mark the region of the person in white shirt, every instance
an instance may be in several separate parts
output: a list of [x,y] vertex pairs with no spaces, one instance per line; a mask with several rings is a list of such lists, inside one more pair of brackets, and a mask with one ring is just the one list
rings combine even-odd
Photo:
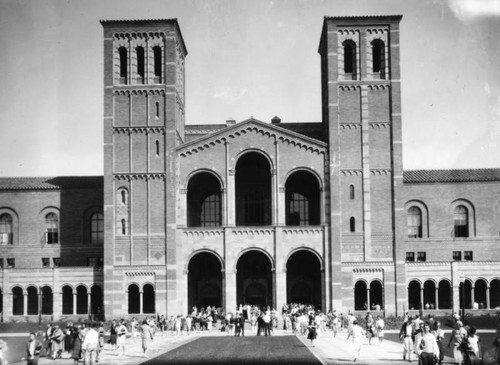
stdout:
[[422,336],[420,336],[416,343],[417,353],[419,356],[419,365],[435,365],[435,359],[439,358],[440,353],[438,345],[436,341],[436,337],[430,332],[430,325],[425,322]]
[[82,346],[82,350],[84,353],[84,359],[85,365],[95,365],[96,361],[97,349],[99,342],[99,334],[96,328],[95,323],[89,329],[86,334]]
[[349,330],[348,337],[347,335],[347,340],[352,337],[352,341],[354,349],[354,362],[358,361],[360,356],[360,352],[363,340],[366,334],[364,330],[358,325],[358,321],[354,320]]

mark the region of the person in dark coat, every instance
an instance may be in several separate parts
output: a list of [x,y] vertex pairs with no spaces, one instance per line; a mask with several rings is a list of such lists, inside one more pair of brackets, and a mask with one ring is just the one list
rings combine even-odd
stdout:
[[34,332],[32,332],[29,336],[29,340],[26,345],[27,357],[27,365],[37,365],[40,355],[42,347],[42,344],[37,340]]
[[79,327],[75,332],[76,336],[74,338],[73,343],[73,347],[71,355],[71,357],[74,361],[74,365],[77,365],[79,360],[82,358],[82,350],[83,336]]

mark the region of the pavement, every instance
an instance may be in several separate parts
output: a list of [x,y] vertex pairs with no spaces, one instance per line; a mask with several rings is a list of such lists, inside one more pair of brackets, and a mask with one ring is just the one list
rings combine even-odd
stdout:
[[[189,335],[176,335],[170,332],[166,332],[162,335],[158,334],[152,342],[148,354],[148,358],[143,357],[140,338],[127,338],[125,354],[113,350],[109,344],[105,345],[100,356],[100,365],[138,365],[149,359],[153,358],[201,337],[208,336],[227,336],[227,333],[216,330],[208,332],[193,332]],[[332,331],[318,332],[318,336],[313,347],[306,336],[296,335],[323,365],[344,364],[352,364],[354,357],[352,343],[347,340],[347,331],[339,332],[335,338]],[[358,364],[377,364],[406,365],[410,363],[402,360],[402,344],[386,340],[381,343],[374,337],[370,346],[367,341],[362,347]],[[39,361],[39,365],[64,365],[73,364],[72,360],[68,358],[54,360],[42,357]],[[275,330],[273,334],[278,336],[287,335],[293,335],[291,331]],[[444,363],[453,363],[453,358],[445,357]],[[12,365],[25,365],[26,361],[9,364]],[[249,327],[246,336],[253,336]],[[418,364],[415,359],[412,364]]]

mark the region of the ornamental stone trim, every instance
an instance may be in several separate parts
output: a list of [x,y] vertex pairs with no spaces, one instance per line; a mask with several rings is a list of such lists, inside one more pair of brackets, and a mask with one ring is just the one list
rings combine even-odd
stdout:
[[367,85],[368,89],[368,90],[373,91],[383,90],[388,89],[390,88],[389,84],[375,84],[377,85],[370,84],[372,85]]
[[362,169],[344,169],[340,171],[341,174],[345,176],[361,176],[362,174]]
[[361,128],[361,123],[340,123],[340,128],[343,129],[356,129]]
[[320,234],[324,231],[320,228],[286,228],[282,230],[285,235],[286,235],[309,234],[307,235],[314,234]]
[[354,268],[353,271],[355,273],[369,273],[380,272],[384,272],[384,269],[382,268]]
[[125,272],[125,276],[131,277],[142,276],[140,277],[151,276],[155,276],[155,272],[151,271],[150,272],[144,271],[136,271],[132,272]]
[[113,127],[113,133],[118,134],[144,133],[149,134],[153,134],[158,133],[164,135],[166,131],[166,127],[150,126],[143,126],[139,127]]
[[[131,89],[127,88],[129,89],[114,89],[113,91],[113,95],[125,95],[129,96],[134,95],[159,95],[164,96],[165,94],[165,90],[163,89],[143,89],[145,88],[139,89]],[[129,87],[132,85],[123,85]]]
[[389,122],[369,122],[369,127],[372,128],[386,128],[390,126],[392,124]]
[[248,228],[250,229],[233,229],[232,232],[233,235],[237,235],[241,236],[248,235],[255,235],[259,236],[261,235],[263,236],[272,235],[274,231],[273,229],[254,229]]
[[391,169],[371,169],[370,172],[373,175],[389,175],[391,173]]
[[339,85],[338,88],[339,91],[354,91],[361,90],[361,87],[358,85]]
[[138,180],[160,180],[165,181],[166,175],[167,174],[151,173],[132,173],[128,174],[114,174],[114,180],[120,181],[121,180],[127,181]]
[[186,236],[196,237],[215,236],[221,236],[225,233],[224,232],[221,228],[220,230],[184,230],[183,234]]
[[113,34],[113,38],[116,40],[120,40],[141,39],[149,40],[152,39],[162,39],[166,36],[164,32],[130,32],[132,33],[126,32],[119,32]]

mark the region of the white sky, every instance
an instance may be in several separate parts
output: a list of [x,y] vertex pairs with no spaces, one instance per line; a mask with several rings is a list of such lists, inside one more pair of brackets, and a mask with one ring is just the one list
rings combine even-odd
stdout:
[[404,169],[500,167],[500,0],[255,0],[187,0],[152,1],[0,0],[0,176],[102,175],[103,169],[102,127],[103,81],[103,47],[101,19],[132,19],[177,18],[189,53],[186,62],[186,124],[221,123],[230,118],[241,121],[252,116],[268,123],[275,114],[285,122],[321,122],[320,59],[317,51],[324,16],[381,15],[402,14],[401,47]]

